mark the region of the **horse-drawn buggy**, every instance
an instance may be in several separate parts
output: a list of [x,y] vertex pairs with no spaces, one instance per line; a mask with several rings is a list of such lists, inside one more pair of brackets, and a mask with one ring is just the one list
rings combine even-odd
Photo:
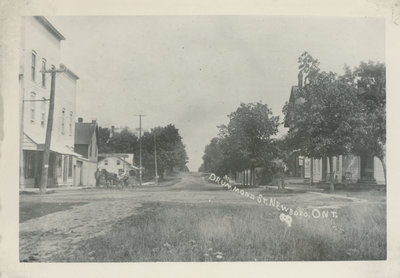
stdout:
[[109,172],[105,169],[102,169],[100,173],[100,184],[104,184],[106,188],[116,188],[121,189],[126,188],[135,184],[134,179],[135,181],[134,176],[132,177],[128,171],[119,173],[119,174]]

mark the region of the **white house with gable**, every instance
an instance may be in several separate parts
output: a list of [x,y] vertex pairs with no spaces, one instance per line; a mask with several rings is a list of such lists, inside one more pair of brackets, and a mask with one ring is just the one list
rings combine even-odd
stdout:
[[133,154],[125,153],[118,153],[114,154],[99,154],[100,159],[98,163],[98,166],[99,170],[105,169],[107,172],[114,173],[118,175],[122,175],[126,173],[132,173],[132,171],[137,171],[138,167],[134,166],[134,156]]

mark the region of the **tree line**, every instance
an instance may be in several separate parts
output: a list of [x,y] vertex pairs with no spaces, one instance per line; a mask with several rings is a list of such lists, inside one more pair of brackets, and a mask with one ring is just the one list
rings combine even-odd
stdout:
[[[162,180],[165,172],[173,172],[174,170],[187,171],[186,165],[188,161],[188,157],[182,139],[177,128],[173,124],[162,127],[156,127],[146,132],[141,136],[142,154],[142,165],[145,169],[144,174],[144,178],[151,178],[155,176],[155,149],[157,154],[157,162],[158,174]],[[139,138],[131,131],[127,127],[118,132],[112,132],[109,128],[99,127],[99,136],[98,140],[99,148],[99,153],[133,153],[136,166],[139,166],[139,159],[140,145]]]
[[[319,61],[305,51],[298,59],[300,80],[295,101],[286,102],[282,110],[285,117],[284,122],[289,123],[289,130],[283,138],[273,139],[282,123],[278,116],[274,116],[266,104],[258,103],[240,104],[236,111],[228,115],[229,123],[219,127],[219,134],[205,148],[202,167],[198,170],[212,172],[222,175],[256,167],[264,167],[272,173],[274,166],[274,161],[278,159],[287,160],[291,151],[298,150],[302,156],[317,158],[328,158],[332,173],[332,157],[340,155],[353,154],[361,156],[376,156],[381,160],[386,180],[386,71],[385,64],[377,62],[361,62],[359,66],[353,69],[345,65],[342,76],[336,73],[321,71],[319,65]],[[330,182],[333,186],[333,177]]]

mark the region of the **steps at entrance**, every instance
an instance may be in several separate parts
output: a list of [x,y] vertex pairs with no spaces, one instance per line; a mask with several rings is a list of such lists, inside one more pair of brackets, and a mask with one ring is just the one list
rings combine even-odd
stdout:
[[377,183],[375,179],[373,178],[360,178],[362,179],[358,179],[357,183],[361,185],[377,185]]
[[303,184],[307,183],[304,178],[298,177],[287,177],[289,178],[285,178],[286,183],[289,184]]

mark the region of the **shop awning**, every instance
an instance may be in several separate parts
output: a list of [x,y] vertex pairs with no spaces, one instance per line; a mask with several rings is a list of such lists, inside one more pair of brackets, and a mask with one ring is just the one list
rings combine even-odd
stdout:
[[[44,142],[42,143],[38,143],[38,138],[34,139],[34,137],[24,133],[23,149],[29,150],[44,151]],[[66,155],[70,155],[81,158],[83,156],[79,154],[75,152],[74,152],[73,148],[65,145],[62,145],[56,142],[52,142],[50,148],[50,150],[57,153]]]
[[[77,153],[76,153],[72,150],[66,146],[63,146],[55,144],[51,144],[50,149],[52,151],[61,154],[66,155],[70,155],[78,157],[82,157],[83,156]],[[44,144],[38,144],[37,146],[38,150],[44,151]]]

